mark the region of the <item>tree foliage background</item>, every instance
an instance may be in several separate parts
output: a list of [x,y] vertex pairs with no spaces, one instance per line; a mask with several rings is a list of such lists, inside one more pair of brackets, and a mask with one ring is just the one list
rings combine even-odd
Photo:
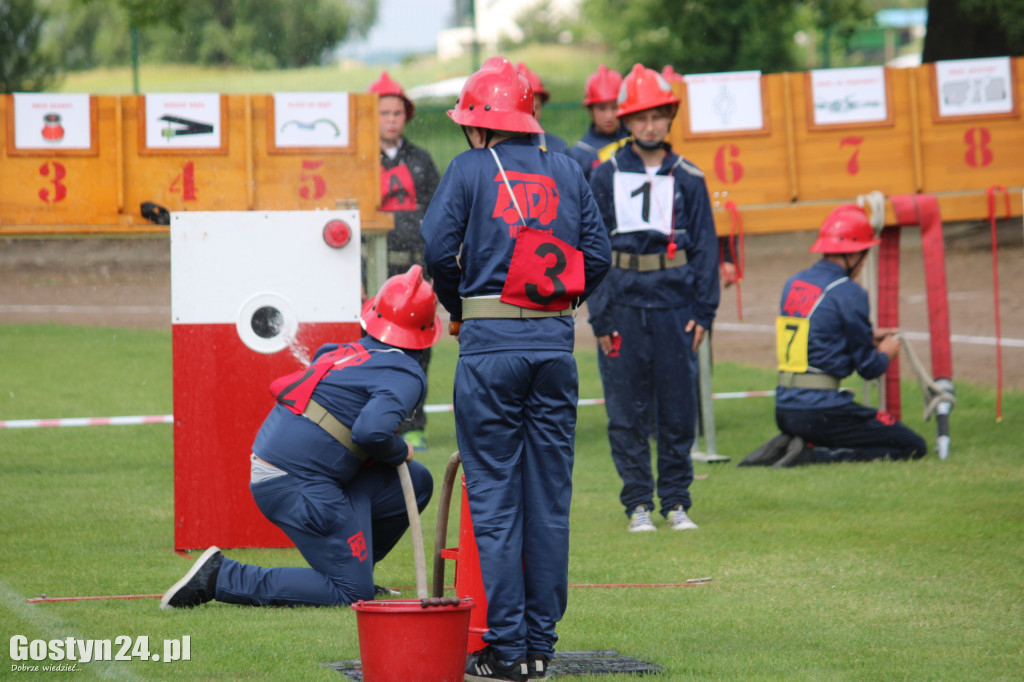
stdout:
[[55,80],[58,63],[41,49],[42,32],[45,16],[34,0],[0,0],[0,92],[31,91],[43,90]]
[[1024,0],[928,0],[929,21],[922,56],[924,62],[952,59],[998,56],[1024,56]]
[[847,38],[870,17],[871,9],[866,0],[734,0],[728,3],[697,0],[631,0],[627,3],[617,0],[584,0],[582,10],[587,22],[611,49],[624,69],[637,62],[658,70],[669,63],[679,72],[697,73],[742,70],[760,70],[767,73],[790,70],[797,67],[793,36],[799,28],[816,26],[826,28],[838,41]]
[[251,68],[294,68],[322,64],[334,47],[346,39],[366,34],[376,18],[377,0],[204,0],[200,2],[180,0],[37,0],[47,5],[50,17],[46,27],[46,48],[51,54],[62,55],[65,68],[73,70],[126,65],[130,58],[132,26],[137,30],[139,57],[152,63],[176,63],[208,65],[232,65]]
[[[561,42],[569,40],[608,47],[612,64],[625,71],[636,61],[658,69],[670,64],[681,73],[756,70],[767,73],[808,68],[793,38],[798,30],[812,35],[839,51],[857,28],[870,27],[875,10],[892,7],[928,7],[929,17],[922,61],[1024,54],[1024,0],[731,0],[583,0],[579,18],[557,15],[550,0],[539,0],[518,18],[527,42]],[[215,66],[228,65],[258,69],[294,68],[324,64],[337,44],[366,34],[377,19],[377,0],[8,0],[0,0],[0,92],[42,91],[54,83],[60,71],[126,66],[131,63],[133,35],[142,62]],[[445,7],[456,7],[456,17],[467,17],[470,0],[444,0]]]

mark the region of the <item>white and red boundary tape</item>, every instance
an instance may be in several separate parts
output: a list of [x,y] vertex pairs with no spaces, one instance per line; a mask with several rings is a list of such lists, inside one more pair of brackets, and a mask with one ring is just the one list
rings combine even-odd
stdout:
[[[578,584],[569,584],[568,588],[603,588],[607,589],[624,588],[672,588],[701,586],[711,583],[713,577],[703,577],[685,580],[687,581],[679,583],[616,583],[594,584],[590,583]],[[44,596],[25,599],[26,603],[53,603],[87,601],[112,600],[160,599],[163,594],[139,594],[137,595],[112,595],[61,597],[48,597]],[[396,589],[403,591],[412,591],[414,587],[401,587]],[[455,586],[446,586],[445,589],[452,590]]]
[[[174,422],[173,415],[163,415],[120,416],[110,417],[68,418],[9,420],[0,420],[0,429],[66,427],[157,424],[170,424]],[[775,396],[775,390],[761,391],[715,393],[711,396],[716,399],[730,399]],[[425,405],[424,412],[431,413],[452,412],[454,408],[452,404]],[[603,405],[605,401],[601,398],[579,400],[578,405],[583,406]]]
[[0,429],[63,427],[155,424],[173,423],[173,415],[146,415],[142,416],[126,416],[77,418],[37,419],[17,420],[0,420]]

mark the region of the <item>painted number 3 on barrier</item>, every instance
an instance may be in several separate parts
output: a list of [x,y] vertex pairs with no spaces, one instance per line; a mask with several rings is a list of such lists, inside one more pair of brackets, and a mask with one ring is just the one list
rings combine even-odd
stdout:
[[66,175],[66,169],[62,164],[55,162],[46,162],[41,165],[39,169],[39,174],[43,177],[47,179],[47,185],[39,190],[38,195],[41,200],[46,203],[54,203],[59,202],[66,198],[67,194],[67,188],[64,182]]

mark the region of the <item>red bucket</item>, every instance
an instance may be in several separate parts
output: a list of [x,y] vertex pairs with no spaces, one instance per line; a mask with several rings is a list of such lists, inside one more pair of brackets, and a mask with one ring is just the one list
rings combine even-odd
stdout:
[[356,611],[362,673],[364,682],[461,682],[465,676],[466,650],[470,612],[474,605],[472,599],[463,599],[459,605],[432,606],[424,608],[418,600],[393,600],[359,601],[350,606]]

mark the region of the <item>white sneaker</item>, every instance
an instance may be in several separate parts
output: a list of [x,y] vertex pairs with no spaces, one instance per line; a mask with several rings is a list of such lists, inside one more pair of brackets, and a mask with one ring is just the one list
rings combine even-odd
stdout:
[[671,528],[674,530],[694,530],[699,528],[688,516],[686,512],[681,505],[678,505],[668,513],[667,518]]
[[651,519],[650,513],[644,506],[637,506],[630,517],[630,522],[628,528],[628,532],[648,532],[657,530]]

